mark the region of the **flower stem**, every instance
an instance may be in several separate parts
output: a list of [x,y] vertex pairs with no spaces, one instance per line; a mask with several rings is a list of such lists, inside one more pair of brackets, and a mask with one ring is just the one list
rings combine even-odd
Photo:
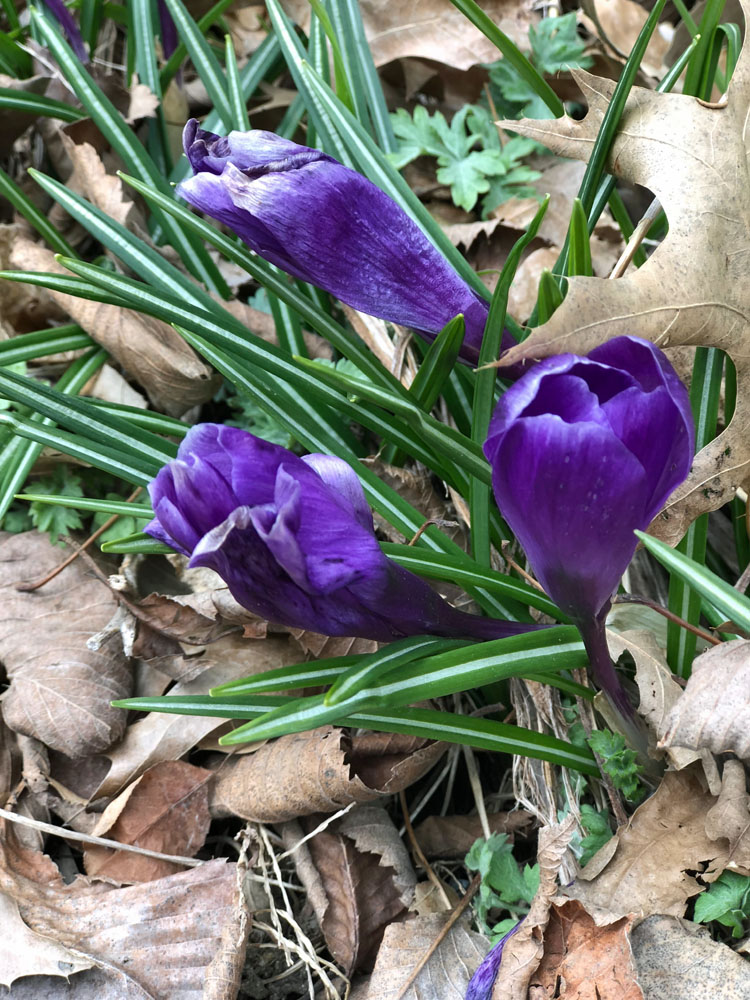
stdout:
[[608,601],[597,617],[576,622],[588,655],[592,678],[605,695],[621,726],[621,730],[631,746],[647,759],[647,737],[609,654],[604,623],[610,608]]

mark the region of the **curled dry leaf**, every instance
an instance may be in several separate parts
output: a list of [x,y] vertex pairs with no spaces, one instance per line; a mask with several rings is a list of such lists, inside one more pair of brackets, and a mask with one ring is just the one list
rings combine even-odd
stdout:
[[744,760],[750,761],[750,640],[734,640],[711,648],[696,659],[685,690],[665,720],[665,730],[661,744],[665,747],[687,747],[693,750],[707,749],[716,754],[731,751]]
[[[99,836],[167,854],[192,858],[203,845],[210,825],[207,783],[212,775],[210,771],[179,761],[164,761],[149,769],[106,808],[92,832]],[[170,862],[90,844],[84,852],[84,863],[87,874],[120,882],[148,882],[183,871],[185,867]]]
[[[429,858],[461,858],[466,854],[477,839],[485,835],[479,816],[451,815],[453,816],[431,816],[415,828],[415,836],[425,856]],[[487,817],[489,828],[492,833],[507,833],[512,838],[515,833],[526,833],[530,828],[533,818],[529,812],[520,809],[510,812],[490,813]]]
[[[213,718],[152,713],[129,726],[123,741],[107,755],[111,762],[111,768],[95,793],[96,797],[116,795],[127,785],[156,763],[180,758],[205,737],[223,724],[222,720]],[[212,644],[204,656],[204,670],[192,680],[179,683],[170,690],[171,695],[207,694],[210,688],[256,673],[297,662],[298,656],[286,637],[269,637],[263,640],[244,640],[233,634]]]
[[68,977],[73,974],[92,967],[94,961],[70,950],[57,941],[37,933],[29,928],[22,919],[17,902],[10,895],[0,892],[0,924],[3,930],[0,940],[0,983],[7,987],[22,977],[43,975]]
[[[5,829],[0,838],[0,891],[15,901],[25,925],[32,931],[74,951],[81,958],[113,972],[98,997],[144,997],[151,1000],[169,996],[170,1000],[192,1000],[201,995],[206,970],[219,945],[221,930],[227,917],[234,912],[235,865],[214,860],[186,872],[130,888],[116,889],[100,881],[92,885],[81,876],[66,886],[55,864],[45,855],[16,846],[12,832]],[[117,994],[109,984],[125,981],[129,986]]]
[[[48,292],[52,299],[95,340],[107,349],[125,370],[135,375],[155,406],[174,416],[180,416],[193,406],[206,401],[216,392],[217,381],[211,370],[171,326],[153,318],[119,307],[91,301],[56,292]],[[68,273],[56,260],[53,252],[27,239],[19,239],[11,256],[11,264],[20,270],[48,272],[64,275]]]
[[443,744],[381,734],[348,735],[342,730],[327,726],[308,732],[285,736],[260,747],[256,753],[228,761],[217,775],[211,808],[220,815],[233,814],[245,819],[263,822],[281,822],[318,812],[330,813],[352,802],[364,803],[382,798],[410,785],[430,769],[446,749]]
[[[580,873],[578,880],[561,892],[561,896],[580,900],[598,923],[608,923],[628,914],[641,918],[656,913],[680,916],[684,914],[688,899],[702,891],[705,882],[712,882],[725,868],[728,855],[726,844],[710,839],[706,832],[706,817],[716,801],[705,786],[698,763],[683,770],[667,772],[655,793],[637,809],[626,826],[620,829]],[[700,873],[700,882],[690,873]]]
[[538,860],[540,872],[540,884],[527,915],[517,932],[507,940],[503,948],[501,963],[492,993],[492,1000],[526,1000],[529,982],[543,955],[543,936],[549,917],[551,900],[557,890],[557,879],[576,826],[574,817],[571,813],[560,823],[544,827],[539,832]]
[[544,938],[544,956],[530,983],[530,997],[557,997],[573,1000],[644,1000],[644,995],[636,980],[636,970],[629,939],[632,918],[626,917],[600,928],[579,901],[570,901],[560,905],[553,902]]
[[632,932],[631,943],[637,970],[637,978],[647,1000],[706,1000],[743,1000],[750,995],[750,963],[724,944],[712,940],[707,929],[687,921],[668,916],[654,915],[641,922]]
[[[416,880],[406,851],[391,820],[381,807],[364,806],[331,825],[306,842],[310,856],[321,881],[325,899],[323,914],[317,914],[328,947],[337,963],[348,976],[355,969],[371,968],[387,925],[406,917]],[[316,827],[322,816],[307,817],[304,825],[308,832]]]
[[[646,722],[649,732],[649,753],[655,757],[662,757],[664,751],[655,744],[663,737],[666,727],[666,719],[683,692],[666,662],[665,657],[652,632],[644,630],[634,629],[620,633],[608,631],[607,636],[609,648],[615,660],[626,651],[631,654],[636,666],[636,680],[640,696],[639,712]],[[666,750],[666,755],[671,765],[678,770],[701,758],[700,753],[680,748]]]
[[364,1000],[463,1000],[470,979],[489,948],[489,943],[483,936],[471,931],[461,921],[454,925],[430,956],[426,963],[406,992],[401,992],[417,964],[433,946],[449,915],[431,914],[403,922],[391,924],[386,929]]
[[[443,63],[458,70],[464,70],[483,62],[490,62],[498,58],[497,49],[447,0],[418,0],[409,5],[408,17],[404,16],[403,8],[386,0],[362,0],[360,7],[367,38],[376,66],[407,57],[417,57]],[[531,13],[533,4],[521,0],[487,0],[481,4],[483,10],[499,28],[521,47],[528,46],[528,27],[538,19]],[[284,6],[302,27],[309,22],[309,8],[303,0],[284,0]]]
[[90,636],[107,625],[118,605],[110,590],[78,560],[42,588],[32,592],[16,591],[16,583],[37,579],[58,565],[65,554],[50,544],[46,535],[31,532],[0,535],[0,592],[3,598],[0,620],[0,657],[12,682],[3,704],[3,715],[10,728],[33,737],[74,759],[105,750],[120,738],[125,729],[126,713],[111,706],[111,700],[128,696],[132,689],[132,674],[117,634],[93,651],[85,643]]
[[741,762],[736,760],[727,760],[724,765],[721,788],[716,803],[707,814],[705,828],[709,839],[717,841],[724,839],[729,841],[729,852],[726,861],[726,867],[745,875],[750,875],[750,796],[747,792],[745,770]]
[[[750,48],[745,43],[733,76],[726,103],[716,107],[678,93],[661,94],[638,87],[632,88],[611,149],[607,169],[615,175],[648,188],[658,197],[669,219],[669,234],[643,267],[616,280],[585,277],[570,278],[567,297],[548,322],[504,356],[508,363],[571,351],[583,354],[614,336],[636,332],[662,346],[701,345],[726,349],[737,368],[738,404],[730,426],[698,454],[686,483],[677,490],[664,512],[652,523],[652,530],[670,541],[678,541],[691,521],[702,512],[720,507],[750,480],[750,436],[747,432],[750,394],[750,322],[747,239],[750,199],[747,169],[747,109],[750,86]],[[536,139],[560,155],[588,159],[615,83],[577,70],[574,74],[590,106],[583,122],[567,118],[506,123],[516,132]],[[748,0],[742,2],[745,17],[750,11]]]

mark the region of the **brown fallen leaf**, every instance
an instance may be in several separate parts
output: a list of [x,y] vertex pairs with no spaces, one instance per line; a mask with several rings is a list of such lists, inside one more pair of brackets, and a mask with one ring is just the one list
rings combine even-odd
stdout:
[[[108,350],[123,368],[135,376],[155,406],[174,416],[180,416],[193,406],[208,400],[216,391],[217,381],[212,371],[172,327],[158,320],[115,306],[94,302],[57,292],[48,292],[52,299],[58,305],[95,340]],[[12,266],[24,271],[40,271],[64,275],[68,273],[56,260],[52,252],[28,239],[22,238],[16,242],[11,258]]]
[[[705,786],[697,763],[683,770],[667,772],[655,793],[637,809],[626,826],[617,831],[614,836],[581,871],[575,883],[561,891],[560,896],[580,900],[598,923],[608,923],[630,913],[641,919],[656,912],[680,917],[684,914],[688,899],[702,891],[705,882],[711,882],[724,870],[728,854],[726,844],[717,843],[708,837],[705,827],[707,814],[716,801]],[[690,873],[700,873],[700,882]]]
[[[112,797],[157,762],[179,759],[206,736],[221,726],[222,720],[213,718],[151,713],[144,718],[130,725],[122,742],[108,753],[111,767],[95,793],[95,797]],[[204,657],[205,669],[194,679],[175,685],[170,691],[171,695],[207,694],[210,688],[248,675],[297,662],[298,655],[286,637],[269,637],[261,641],[243,640],[234,633],[211,645]]]
[[483,936],[471,931],[462,923],[455,924],[432,954],[405,994],[401,992],[415,967],[434,943],[448,918],[447,914],[432,914],[389,925],[386,929],[367,990],[363,995],[364,1000],[457,1000],[463,1000],[469,981],[489,948],[489,943]]
[[244,819],[262,822],[281,822],[319,812],[330,813],[352,802],[364,803],[382,798],[410,785],[430,769],[445,750],[445,745],[415,739],[367,733],[351,736],[339,729],[328,726],[308,732],[285,736],[262,746],[253,754],[229,760],[217,773],[211,806],[215,815],[232,814]]
[[192,1000],[201,995],[206,969],[218,947],[225,918],[232,912],[236,882],[235,865],[217,859],[186,872],[130,888],[117,889],[100,881],[91,886],[83,876],[66,885],[54,863],[44,855],[16,846],[12,831],[0,828],[0,891],[16,902],[24,923],[32,931],[75,951],[80,957],[113,972],[105,982],[126,982],[130,991],[114,992],[108,984],[98,997],[144,997],[148,1000]]
[[[408,16],[404,16],[404,9],[386,0],[362,0],[360,8],[367,38],[376,67],[406,57],[419,57],[448,65],[458,70],[465,70],[480,63],[495,61],[498,57],[497,49],[447,0],[413,0],[408,9]],[[530,3],[511,0],[487,0],[482,5],[483,10],[499,28],[521,47],[528,46],[528,25],[537,22]],[[304,29],[309,22],[309,6],[302,0],[284,0],[283,6]]]
[[8,726],[76,759],[105,750],[123,735],[127,716],[123,710],[111,707],[111,700],[128,696],[132,689],[132,671],[117,633],[95,650],[89,649],[86,640],[109,623],[118,605],[110,590],[78,560],[41,589],[31,592],[16,591],[15,584],[43,576],[61,562],[63,552],[50,544],[46,535],[35,532],[0,535],[0,593],[3,599],[0,620],[0,657],[12,683],[3,701],[2,712]]
[[154,118],[160,105],[160,98],[145,84],[140,82],[135,73],[131,79],[129,90],[129,105],[125,120],[129,125],[142,118]]
[[[449,858],[464,857],[476,840],[484,835],[482,823],[478,816],[451,815],[452,816],[431,816],[415,828],[415,836],[426,857],[431,858]],[[529,812],[520,809],[510,812],[490,813],[487,817],[489,828],[492,833],[508,833],[511,837],[516,833],[526,833],[534,820]]]
[[661,743],[662,747],[687,747],[693,750],[707,749],[716,754],[731,751],[744,760],[750,760],[750,640],[733,640],[710,649],[695,659],[692,672],[684,692],[665,720],[665,730]]
[[[591,0],[598,21],[606,36],[606,40],[617,48],[620,54],[626,56],[631,51],[648,16],[647,11],[633,0]],[[640,67],[642,72],[650,76],[659,78],[664,75],[663,62],[670,45],[669,24],[664,23],[667,33],[660,32],[661,24],[653,34]],[[594,35],[598,34],[596,24],[584,14],[579,16],[580,22]],[[581,4],[584,10],[588,9],[588,4]]]
[[750,963],[724,944],[712,940],[707,928],[669,916],[655,915],[644,920],[631,933],[631,943],[637,970],[637,978],[647,1000],[745,1000],[750,996]]
[[558,888],[557,881],[559,872],[575,829],[575,819],[571,813],[560,823],[544,827],[539,832],[538,860],[540,871],[540,883],[527,915],[516,933],[504,943],[501,963],[490,1000],[526,1000],[530,980],[540,962],[543,952],[543,937],[549,917],[551,900]]
[[633,919],[626,917],[602,927],[598,926],[579,901],[571,901],[560,905],[553,903],[544,938],[544,956],[530,983],[530,995],[536,999],[557,997],[568,1000],[644,1000],[644,995],[635,978],[636,972],[628,936]]
[[[193,857],[203,845],[210,825],[207,783],[212,776],[210,771],[179,761],[165,761],[152,767],[107,806],[93,830],[94,835],[172,855]],[[84,852],[84,866],[88,875],[127,883],[152,881],[185,870],[180,865],[127,852],[121,852],[91,844]]]
[[[649,754],[660,759],[665,751],[656,745],[663,736],[666,728],[666,719],[683,692],[666,662],[665,655],[651,632],[643,629],[632,629],[619,633],[608,629],[607,640],[611,653],[616,661],[625,651],[630,653],[636,665],[636,681],[640,695],[639,714],[645,719],[649,732]],[[701,753],[682,748],[666,749],[666,756],[672,766],[678,770],[701,758]]]
[[0,983],[7,987],[22,977],[43,975],[67,977],[75,973],[92,967],[93,961],[70,950],[55,940],[37,933],[29,928],[22,919],[17,902],[10,895],[0,892],[0,924],[3,930],[0,940]]
[[[583,354],[616,335],[635,333],[664,347],[689,344],[726,349],[737,367],[738,405],[729,427],[697,455],[691,473],[650,528],[673,543],[681,537],[691,521],[702,512],[720,507],[750,480],[750,441],[747,406],[750,399],[750,323],[747,234],[750,211],[750,185],[747,178],[747,107],[750,88],[750,47],[745,43],[733,76],[725,106],[712,106],[681,94],[661,94],[635,86],[631,91],[612,146],[607,168],[614,175],[646,187],[658,197],[669,219],[669,234],[644,266],[614,281],[579,276],[571,279],[566,300],[549,320],[503,358],[509,363],[571,351]],[[582,122],[567,119],[505,123],[516,132],[538,140],[560,155],[587,160],[615,84],[576,70],[575,77],[590,107]],[[748,0],[741,3],[746,17],[750,12]]]
[[[317,914],[328,947],[337,963],[348,976],[352,971],[372,967],[386,927],[392,923],[406,918],[415,880],[407,854],[390,819],[381,807],[364,807],[360,816],[356,816],[357,810],[323,830],[306,842],[310,856],[320,878],[325,900],[323,912]],[[306,818],[304,826],[310,833],[324,817],[319,815]],[[347,829],[346,822],[353,816],[354,820]],[[408,871],[411,875],[410,883],[405,879]]]
[[750,875],[750,796],[747,792],[745,770],[741,762],[736,760],[727,760],[724,765],[721,789],[715,805],[708,811],[705,827],[708,837],[712,840],[728,839],[729,849],[725,867],[746,875]]

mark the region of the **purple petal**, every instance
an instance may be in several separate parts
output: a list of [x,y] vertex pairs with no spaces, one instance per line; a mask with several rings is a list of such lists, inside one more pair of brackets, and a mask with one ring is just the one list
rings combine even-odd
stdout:
[[62,28],[70,45],[79,61],[84,64],[88,64],[89,56],[81,35],[74,19],[63,0],[43,0],[46,6],[58,21]]
[[540,582],[560,607],[574,617],[595,615],[612,594],[636,547],[633,529],[646,527],[650,520],[648,508],[651,492],[643,466],[610,429],[591,422],[568,424],[555,415],[522,418],[507,431],[492,454],[493,487],[500,509],[518,538]]
[[491,1000],[493,988],[501,963],[504,947],[507,942],[518,930],[523,922],[522,919],[494,945],[482,961],[469,983],[464,1000]]
[[319,453],[312,453],[302,457],[302,461],[314,470],[321,479],[342,499],[346,499],[351,506],[352,512],[357,522],[370,531],[373,532],[373,520],[371,511],[366,499],[360,480],[349,464],[339,458]]
[[185,148],[196,175],[181,184],[178,191],[189,203],[227,225],[261,256],[298,278],[317,285],[356,309],[434,336],[458,313],[465,316],[466,334],[461,357],[476,362],[489,306],[457,274],[417,226],[392,199],[360,174],[315,150],[299,146],[265,132],[233,133],[222,139],[189,123],[185,133]]

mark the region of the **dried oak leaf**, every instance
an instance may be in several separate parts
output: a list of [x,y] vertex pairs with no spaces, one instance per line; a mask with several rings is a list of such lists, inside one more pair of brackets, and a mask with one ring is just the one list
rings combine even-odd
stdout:
[[562,822],[542,828],[539,833],[538,860],[540,872],[540,883],[527,915],[517,932],[504,945],[501,963],[490,1000],[526,1000],[529,982],[541,959],[543,952],[543,938],[549,918],[551,901],[558,888],[557,879],[575,829],[575,818],[569,814]]
[[[93,830],[92,834],[166,854],[193,857],[203,845],[210,825],[207,783],[213,773],[181,761],[166,761],[153,766],[107,806]],[[88,875],[127,883],[151,881],[183,871],[183,866],[170,862],[90,844],[84,852],[84,866]]]
[[339,729],[328,726],[308,732],[285,736],[262,746],[253,754],[230,760],[217,773],[213,794],[212,809],[218,815],[232,814],[244,819],[265,822],[281,822],[318,812],[331,813],[354,801],[360,803],[378,800],[408,786],[428,771],[445,751],[445,745],[412,738],[373,733],[351,736]]
[[[92,885],[82,876],[65,885],[56,865],[46,856],[17,846],[12,831],[0,827],[0,891],[16,902],[23,921],[30,930],[75,951],[77,955],[109,972],[99,997],[191,1000],[201,996],[206,970],[219,945],[222,928],[227,917],[233,913],[236,884],[236,866],[217,859],[183,873],[121,890],[99,881]],[[111,983],[127,984],[117,993]],[[41,986],[33,996],[45,996]]]
[[72,974],[92,967],[93,961],[70,950],[57,941],[31,930],[22,920],[17,902],[9,895],[0,891],[0,924],[3,930],[0,940],[0,983],[7,987],[22,977],[43,975],[68,977]]
[[685,747],[695,750],[707,749],[716,754],[731,751],[744,760],[750,760],[750,640],[733,640],[710,649],[696,658],[691,676],[683,693],[665,720],[665,731],[660,745],[667,747]]
[[[320,878],[325,898],[324,912],[317,914],[328,947],[337,962],[348,976],[355,969],[371,969],[387,925],[406,918],[415,880],[407,853],[390,818],[382,807],[364,806],[316,834],[307,843],[310,857]],[[307,818],[303,826],[310,832],[324,817],[319,815]]]
[[657,913],[679,916],[684,914],[688,899],[702,891],[703,885],[690,873],[700,872],[702,883],[711,882],[724,870],[728,854],[725,844],[715,842],[706,833],[706,816],[716,801],[705,786],[698,763],[683,770],[667,772],[655,793],[637,809],[626,826],[622,827],[580,873],[575,883],[560,892],[562,897],[579,899],[598,923],[608,923],[630,913],[641,918]]
[[[663,757],[664,749],[656,743],[663,737],[666,727],[666,718],[684,691],[676,681],[652,632],[641,629],[632,629],[621,633],[608,630],[608,644],[615,661],[625,650],[632,655],[636,666],[636,680],[640,696],[639,712],[646,722],[649,732],[649,754],[655,757]],[[666,749],[666,755],[671,765],[678,770],[701,758],[701,753],[683,748]]]
[[132,692],[132,672],[117,634],[94,651],[86,646],[87,639],[106,626],[118,606],[111,592],[79,560],[43,587],[30,593],[15,590],[16,583],[38,578],[57,566],[62,559],[61,550],[52,546],[45,534],[30,532],[19,534],[0,534],[0,593],[3,602],[0,617],[0,658],[12,682],[3,702],[3,717],[10,728],[36,739],[74,759],[105,750],[120,738],[125,728],[127,713],[110,705],[111,700],[126,697]]
[[[465,70],[480,63],[493,61],[498,57],[497,49],[447,0],[412,0],[405,15],[405,9],[386,0],[362,0],[360,7],[367,38],[376,66],[407,57],[427,59],[448,65],[458,70]],[[529,25],[536,22],[531,3],[514,0],[484,0],[482,9],[500,29],[522,47],[527,46]],[[309,20],[309,6],[302,0],[284,0],[283,5],[299,24],[305,27]]]
[[[172,327],[156,319],[116,306],[90,301],[66,294],[49,291],[51,298],[98,343],[105,347],[125,370],[135,376],[155,406],[174,416],[180,416],[193,406],[205,402],[216,392],[217,381],[211,370]],[[23,237],[15,245],[11,259],[12,266],[25,271],[67,274],[49,250]]]
[[561,905],[553,903],[544,939],[544,956],[530,983],[530,995],[536,997],[536,990],[541,990],[540,997],[558,997],[565,1000],[632,1000],[644,1000],[644,995],[635,978],[636,971],[628,935],[633,919],[627,916],[606,926],[598,926],[579,901],[570,901]]
[[725,866],[744,875],[750,875],[750,797],[746,789],[745,770],[741,762],[734,760],[727,760],[724,765],[721,789],[715,804],[707,814],[705,827],[708,837],[713,840],[727,839],[729,843],[729,851]]
[[648,1000],[743,1000],[750,998],[750,963],[724,944],[712,940],[706,928],[671,916],[655,915],[644,920],[631,933],[631,944],[637,969],[637,979]]
[[[95,793],[96,797],[113,796],[156,763],[180,758],[209,734],[224,724],[222,720],[210,717],[152,713],[130,725],[121,743],[107,753],[112,765]],[[262,640],[243,640],[234,633],[212,644],[203,658],[204,669],[196,678],[179,683],[170,689],[169,695],[206,695],[210,688],[256,673],[298,662],[299,656],[285,637],[268,637]]]
[[[738,405],[729,427],[697,455],[689,477],[650,527],[671,543],[680,539],[690,522],[702,512],[718,508],[733,496],[736,488],[750,483],[750,436],[748,432],[750,399],[750,252],[747,241],[750,219],[747,110],[750,91],[750,48],[744,45],[723,106],[713,106],[682,94],[661,94],[635,86],[631,91],[611,149],[607,169],[616,176],[654,191],[670,220],[668,235],[643,267],[616,280],[585,277],[570,278],[567,298],[550,319],[502,358],[508,363],[571,351],[582,354],[620,334],[636,334],[661,346],[700,345],[726,349],[737,367]],[[587,160],[614,88],[614,82],[579,71],[573,71],[590,108],[583,122],[566,117],[545,121],[522,120],[502,124],[547,146],[560,155]],[[750,2],[741,2],[747,19]]]
[[[415,837],[426,857],[431,858],[462,858],[469,850],[475,841],[484,836],[482,822],[478,816],[449,815],[451,816],[431,816],[415,828]],[[519,809],[511,812],[490,813],[486,816],[491,833],[505,833],[511,836],[518,832],[527,833],[534,819],[528,811]]]
[[483,936],[469,930],[460,922],[453,926],[446,936],[433,951],[414,981],[404,994],[402,990],[416,966],[433,946],[445,923],[448,914],[432,914],[389,925],[386,929],[366,992],[363,991],[364,1000],[463,1000],[469,982],[489,947],[489,942]]

